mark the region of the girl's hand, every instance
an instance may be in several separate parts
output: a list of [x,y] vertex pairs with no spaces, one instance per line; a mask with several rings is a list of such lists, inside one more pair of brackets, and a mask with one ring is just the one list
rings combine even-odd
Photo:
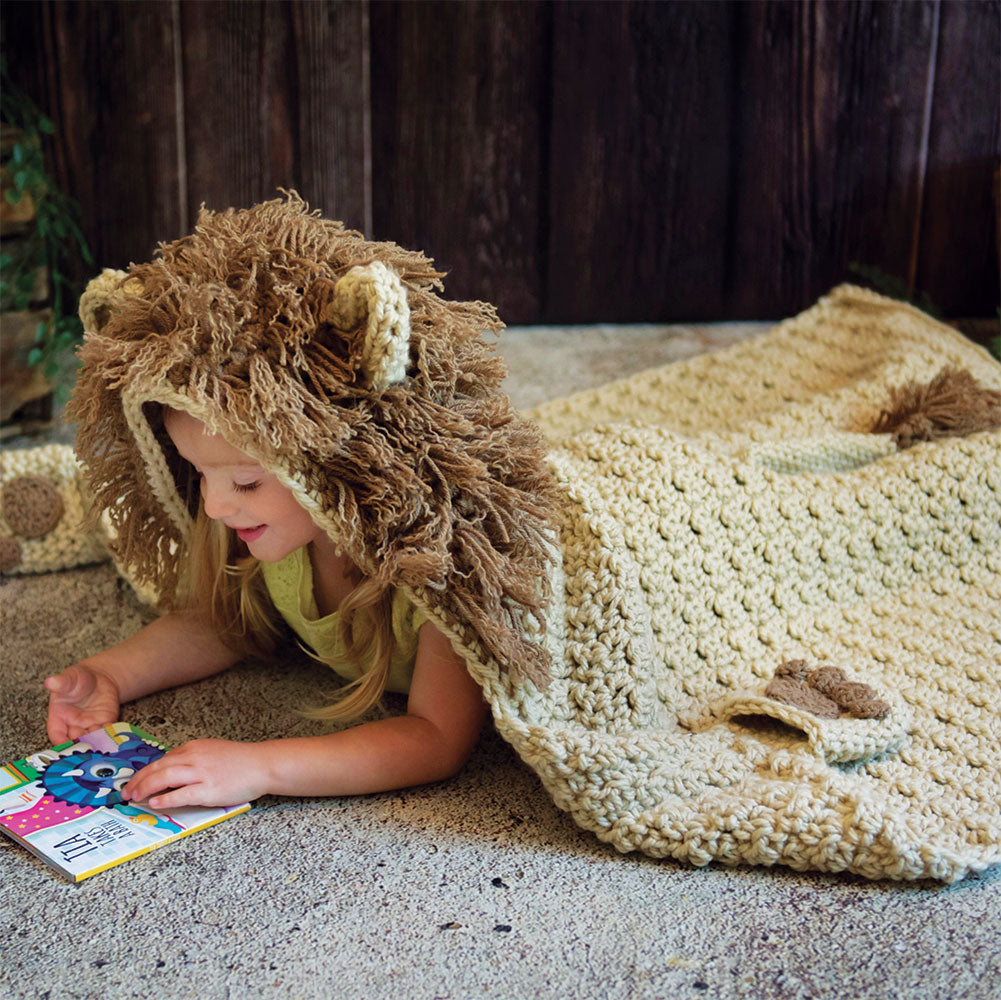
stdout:
[[263,762],[258,760],[260,744],[242,743],[217,739],[203,739],[189,742],[167,752],[164,756],[145,767],[123,787],[122,796],[127,801],[144,802],[154,809],[167,811],[186,806],[229,806],[258,798],[267,792]]
[[100,727],[119,721],[120,695],[116,683],[104,673],[84,661],[69,667],[59,674],[46,678],[44,684],[50,695],[47,729],[50,740],[55,745],[73,740]]

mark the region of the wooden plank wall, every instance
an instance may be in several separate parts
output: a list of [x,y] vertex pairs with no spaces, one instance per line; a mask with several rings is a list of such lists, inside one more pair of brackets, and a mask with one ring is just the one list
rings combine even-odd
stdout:
[[246,205],[293,186],[314,206],[375,237],[425,249],[449,274],[449,295],[494,300],[508,322],[682,321],[781,317],[799,310],[862,265],[901,279],[914,295],[926,294],[946,316],[994,315],[999,300],[997,171],[1001,147],[1001,4],[996,0],[857,0],[730,2],[376,2],[264,1],[59,2],[4,4],[2,36],[11,73],[53,117],[60,131],[52,152],[58,176],[83,206],[85,228],[101,266],[121,266],[190,229],[199,206]]

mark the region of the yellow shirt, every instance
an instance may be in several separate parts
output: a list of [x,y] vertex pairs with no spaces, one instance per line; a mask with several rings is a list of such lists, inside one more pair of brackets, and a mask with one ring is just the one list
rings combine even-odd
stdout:
[[[321,618],[313,595],[313,575],[307,548],[303,546],[276,563],[262,563],[262,573],[270,596],[277,610],[299,638],[342,677],[350,681],[361,675],[357,665],[347,657],[341,635],[339,613],[335,612]],[[392,603],[392,625],[394,640],[387,690],[400,693],[409,691],[417,649],[419,628],[428,618],[408,601],[402,591],[395,591]],[[355,628],[366,627],[358,623]]]

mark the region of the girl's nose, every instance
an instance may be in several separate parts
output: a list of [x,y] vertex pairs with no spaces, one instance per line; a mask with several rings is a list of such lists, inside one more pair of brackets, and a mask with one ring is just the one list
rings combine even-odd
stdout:
[[206,516],[214,520],[223,519],[235,511],[235,505],[227,496],[225,491],[216,486],[211,486],[207,479],[203,478],[201,484],[201,491],[204,509]]

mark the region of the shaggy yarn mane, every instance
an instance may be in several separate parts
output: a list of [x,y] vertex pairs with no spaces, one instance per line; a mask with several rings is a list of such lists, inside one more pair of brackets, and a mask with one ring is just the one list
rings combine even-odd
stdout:
[[[201,213],[194,233],[160,248],[153,262],[132,265],[106,308],[97,310],[81,351],[82,369],[70,409],[79,426],[77,448],[99,508],[107,511],[115,531],[117,556],[138,580],[155,585],[165,608],[179,603],[187,526],[172,514],[124,414],[123,392],[144,401],[151,432],[177,477],[181,466],[163,429],[158,400],[181,393],[191,413],[268,468],[301,484],[320,521],[365,574],[386,585],[416,589],[469,644],[477,639],[512,677],[546,684],[548,654],[524,633],[530,616],[542,625],[555,519],[555,486],[544,463],[541,433],[516,415],[501,387],[506,368],[483,337],[503,326],[489,304],[452,302],[439,297],[442,276],[425,256],[390,243],[371,242],[337,222],[323,220],[295,194],[249,209]],[[411,315],[410,362],[405,382],[377,392],[368,384],[359,359],[364,328],[343,331],[321,320],[339,278],[353,266],[375,261],[395,269],[407,291]],[[179,477],[180,511],[190,511],[190,500]]]

